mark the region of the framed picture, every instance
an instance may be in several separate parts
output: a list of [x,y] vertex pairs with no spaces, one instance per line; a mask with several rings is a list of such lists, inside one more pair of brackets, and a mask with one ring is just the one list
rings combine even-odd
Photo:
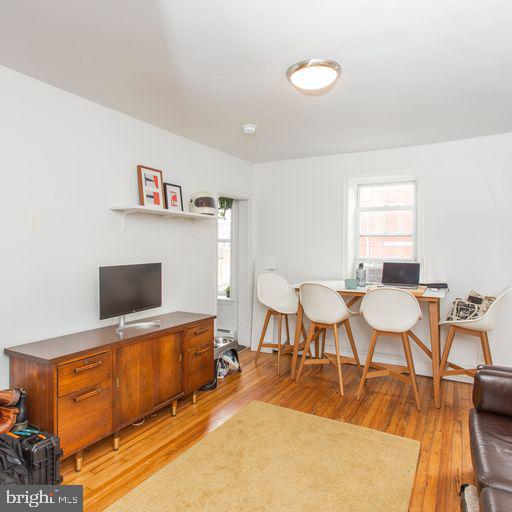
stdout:
[[173,184],[168,183],[164,183],[164,187],[165,207],[170,210],[175,211],[183,211],[183,203],[181,186]]
[[156,208],[164,208],[163,181],[163,173],[159,170],[140,165],[137,166],[139,190],[139,201],[141,205]]

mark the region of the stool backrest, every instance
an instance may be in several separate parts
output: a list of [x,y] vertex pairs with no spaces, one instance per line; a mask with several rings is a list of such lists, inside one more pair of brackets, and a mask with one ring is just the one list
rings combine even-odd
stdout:
[[297,300],[296,295],[291,286],[285,278],[276,273],[267,272],[260,275],[257,280],[257,296],[259,301],[268,308],[278,310],[282,305],[294,300]]
[[343,299],[336,290],[328,286],[317,283],[303,283],[300,287],[300,300],[306,315],[313,322],[328,324],[336,324],[346,319],[350,316],[350,312]]
[[409,331],[422,317],[420,306],[418,301],[412,293],[404,289],[387,287],[385,288],[376,288],[367,292],[364,296],[361,304],[360,311],[367,322],[374,330],[400,333]]

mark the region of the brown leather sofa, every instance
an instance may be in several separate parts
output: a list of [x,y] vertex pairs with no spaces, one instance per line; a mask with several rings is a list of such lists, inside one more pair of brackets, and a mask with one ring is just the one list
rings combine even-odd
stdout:
[[469,420],[471,451],[476,484],[480,495],[480,512],[499,512],[512,511],[512,368],[493,366],[480,366],[476,373],[473,392],[473,403],[475,408],[470,412]]

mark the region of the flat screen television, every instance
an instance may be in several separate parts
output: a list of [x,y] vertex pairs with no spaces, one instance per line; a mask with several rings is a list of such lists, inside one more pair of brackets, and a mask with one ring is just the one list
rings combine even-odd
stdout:
[[148,264],[140,264],[99,267],[100,320],[115,317],[122,317],[127,314],[156,308],[162,306],[162,263],[152,263]]

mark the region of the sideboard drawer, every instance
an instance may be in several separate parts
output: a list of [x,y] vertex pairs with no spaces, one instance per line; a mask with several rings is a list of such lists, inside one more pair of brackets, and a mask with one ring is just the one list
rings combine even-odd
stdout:
[[207,343],[201,347],[197,347],[187,350],[186,355],[186,374],[187,392],[197,391],[201,387],[208,384],[213,380],[214,374],[213,344]]
[[58,399],[58,432],[65,457],[103,438],[112,432],[112,402],[111,381],[105,381],[96,385],[80,391],[68,394]]
[[189,349],[202,346],[207,343],[212,342],[213,344],[213,322],[205,323],[198,326],[192,328],[187,331],[186,340],[186,348]]
[[89,387],[102,382],[111,380],[111,357],[110,352],[105,352],[100,354],[95,355],[70,363],[62,365],[58,367],[58,396],[61,397],[73,392]]

